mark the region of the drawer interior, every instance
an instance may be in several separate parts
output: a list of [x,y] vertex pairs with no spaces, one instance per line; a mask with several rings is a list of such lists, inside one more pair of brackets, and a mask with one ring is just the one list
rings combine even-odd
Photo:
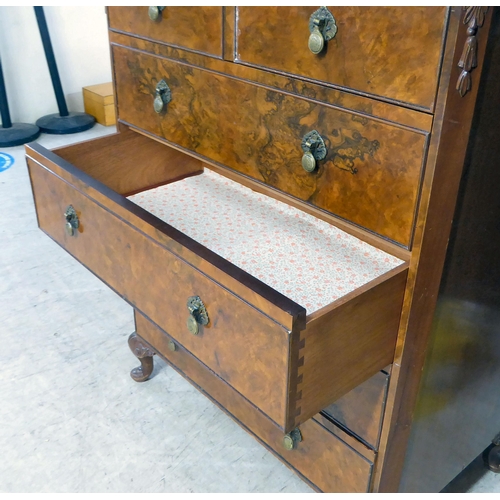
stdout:
[[316,313],[367,284],[403,265],[404,261],[328,223],[283,202],[255,191],[209,169],[199,160],[133,131],[127,130],[118,134],[57,149],[57,155],[144,209],[305,308],[308,314]]
[[203,174],[144,191],[128,197],[132,201],[257,278],[304,307],[309,314],[317,311],[371,281],[401,265],[403,261],[351,235],[332,225],[285,203],[254,191],[206,168]]

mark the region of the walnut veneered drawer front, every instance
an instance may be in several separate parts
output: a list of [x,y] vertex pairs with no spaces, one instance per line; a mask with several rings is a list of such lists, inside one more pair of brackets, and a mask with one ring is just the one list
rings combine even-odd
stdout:
[[[173,187],[183,178],[201,173],[201,162],[178,151],[134,132],[129,131],[61,149],[55,154],[36,144],[26,147],[39,226],[59,244],[136,308],[173,337],[203,363],[263,412],[286,432],[308,419],[391,362],[395,344],[408,263],[403,263],[306,317],[304,308],[125,198],[128,194],[171,182]],[[205,322],[200,319],[201,308],[190,309],[191,297],[200,297],[208,315]]]
[[[134,50],[113,46],[113,55],[117,80],[116,84],[119,120],[166,139],[172,143],[232,169],[408,247],[411,242],[416,207],[420,190],[420,181],[427,140],[427,134],[391,123],[373,119],[365,115],[285,94]],[[322,137],[325,146],[323,159],[315,160],[310,172],[303,164],[303,158],[314,149],[314,156],[319,150],[313,137]],[[164,84],[168,85],[168,103],[154,110]]]
[[108,7],[108,17],[110,29],[184,48],[216,56],[222,57],[222,34],[223,12],[222,7],[211,7],[207,6],[193,7]]
[[302,439],[293,450],[287,450],[283,445],[283,435],[269,419],[251,405],[222,380],[200,363],[188,352],[178,345],[172,351],[172,339],[138,312],[135,312],[136,332],[157,351],[171,365],[206,395],[213,400],[235,419],[238,423],[248,430],[269,447],[281,460],[308,479],[315,487],[324,492],[353,492],[366,493],[369,489],[373,463],[349,446],[341,439],[331,433],[319,422],[320,418],[309,420],[299,427]]
[[[446,7],[343,7],[333,6],[319,12],[317,7],[238,7],[236,17],[236,60],[243,63],[300,76],[427,109],[433,109],[437,87],[439,69],[446,25]],[[311,52],[322,48],[319,53]],[[312,34],[316,26],[317,33]]]

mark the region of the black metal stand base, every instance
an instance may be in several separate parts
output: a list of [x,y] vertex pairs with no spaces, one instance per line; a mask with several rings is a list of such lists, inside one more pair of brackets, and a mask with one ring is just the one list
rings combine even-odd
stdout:
[[5,128],[0,127],[0,147],[11,147],[21,145],[33,141],[40,135],[40,131],[39,127],[31,124],[23,123],[13,123],[11,127]]
[[66,116],[62,116],[58,113],[47,115],[42,117],[36,121],[36,125],[39,127],[41,132],[49,134],[70,134],[84,131],[93,127],[95,123],[95,118],[88,114],[80,112],[71,112]]

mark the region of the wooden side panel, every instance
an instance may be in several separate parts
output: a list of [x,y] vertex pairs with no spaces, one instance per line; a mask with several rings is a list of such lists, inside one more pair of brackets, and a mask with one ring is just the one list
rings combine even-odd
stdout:
[[[422,164],[426,145],[426,135],[370,119],[366,116],[299,98],[121,47],[113,47],[120,119],[246,175],[406,246],[410,245],[419,190]],[[326,158],[313,173],[306,172],[301,165],[302,152],[301,144],[303,136],[315,128],[324,139],[328,150]],[[172,99],[166,111],[159,116],[152,108],[157,81],[165,79],[171,87]]]
[[[447,252],[416,406],[411,429],[400,488],[402,492],[426,492],[439,491],[454,478],[486,448],[500,431],[500,400],[498,391],[500,379],[500,201],[499,191],[500,181],[500,129],[497,125],[500,115],[500,8],[493,15],[491,28],[482,75],[472,72],[472,85],[479,88],[476,107]],[[486,43],[483,37],[478,43]],[[466,31],[464,24],[459,30]]]
[[334,38],[327,43],[326,50],[316,56],[308,49],[309,27],[309,18],[318,7],[253,7],[238,7],[237,44],[237,57],[242,62],[298,75],[425,108],[432,110],[436,93],[440,58],[442,49],[446,9],[442,7],[344,7],[333,6],[328,8],[336,20],[338,29]]
[[306,330],[302,332],[300,356],[303,356],[303,365],[299,369],[299,391],[297,406],[301,409],[296,418],[296,424],[303,422],[344,395],[391,363],[393,359],[407,274],[407,266],[399,266],[391,278],[382,280],[375,286],[352,298],[346,296],[344,301],[329,313],[320,315],[307,323]]
[[149,18],[147,6],[133,7],[115,7],[108,7],[108,16],[110,29],[128,33],[204,53],[222,57],[222,36],[223,16],[222,7],[199,6],[195,7],[165,7],[157,21],[153,21]]
[[[446,55],[444,60],[435,120],[423,184],[423,190],[415,235],[415,244],[410,263],[409,275],[395,357],[388,394],[388,399],[374,481],[375,490],[382,492],[396,492],[401,488],[400,481],[417,397],[420,385],[439,288],[463,166],[466,154],[487,41],[490,30],[492,9],[486,15],[482,27],[477,30],[477,66],[471,74],[471,89],[462,97],[456,87],[462,70],[458,64],[465,48],[469,43],[468,27],[463,22],[465,13],[462,7],[453,7],[448,34]],[[427,480],[424,474],[420,481]]]
[[267,418],[212,372],[200,363],[181,347],[173,352],[168,349],[168,336],[141,315],[135,313],[137,333],[148,342],[179,372],[230,415],[246,430],[260,440],[276,454],[278,458],[318,489],[325,492],[367,492],[370,480],[372,464],[317,422],[312,419],[301,425],[300,429],[303,439],[296,449],[289,451],[285,450],[282,445],[283,433]]
[[[211,369],[283,427],[286,415],[288,362],[291,335],[282,327],[218,285],[133,227],[106,210],[43,167],[28,160],[40,228],[132,305],[141,311],[173,336]],[[185,322],[188,318],[187,299],[199,294],[207,309],[210,321],[206,327],[200,326],[200,334],[195,336],[189,333]],[[70,203],[75,209],[81,223],[75,236],[66,235],[64,212]]]
[[111,189],[124,196],[203,172],[203,166],[201,162],[178,151],[167,147],[131,131],[125,131],[120,133],[56,149],[57,154]]
[[389,376],[383,372],[378,372],[377,374],[355,388],[322,411],[322,413],[333,419],[358,437],[372,448],[377,450],[379,441]]

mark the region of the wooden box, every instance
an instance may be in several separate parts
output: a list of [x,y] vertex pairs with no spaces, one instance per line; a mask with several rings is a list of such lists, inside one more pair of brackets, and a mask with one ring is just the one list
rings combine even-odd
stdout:
[[85,112],[95,117],[97,122],[105,126],[110,126],[116,124],[116,114],[115,110],[113,86],[111,82],[89,86],[83,88],[83,95]]

